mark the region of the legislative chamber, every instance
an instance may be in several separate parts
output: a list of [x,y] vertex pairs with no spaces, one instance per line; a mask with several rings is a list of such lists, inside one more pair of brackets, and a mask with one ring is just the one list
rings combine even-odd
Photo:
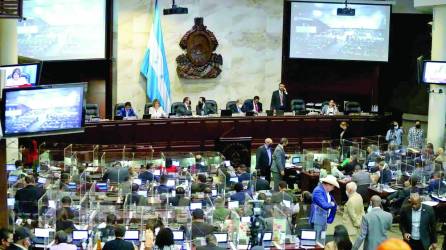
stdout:
[[446,164],[445,141],[446,111],[446,1],[404,0],[312,0],[248,0],[226,1],[204,0],[0,0],[0,87],[2,91],[0,117],[0,249],[97,250],[248,250],[252,249],[405,250],[446,250]]

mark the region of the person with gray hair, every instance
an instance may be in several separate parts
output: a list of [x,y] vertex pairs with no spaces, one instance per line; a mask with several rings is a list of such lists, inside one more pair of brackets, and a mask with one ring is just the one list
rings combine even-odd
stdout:
[[219,247],[217,241],[216,236],[214,234],[210,234],[206,236],[206,246],[202,246],[195,248],[198,250],[223,250],[227,248],[225,248]]
[[271,181],[271,175],[272,153],[272,146],[273,140],[270,138],[266,138],[265,141],[264,145],[260,146],[256,151],[256,169],[257,173],[261,176],[264,176],[266,180],[270,183]]
[[360,228],[361,222],[364,212],[363,200],[360,194],[357,193],[357,186],[355,182],[349,182],[346,186],[346,193],[348,197],[348,201],[346,203],[344,207],[343,222],[346,227],[348,231],[350,236],[355,237],[358,233]]
[[56,232],[55,237],[55,245],[52,246],[51,245],[50,250],[76,250],[77,248],[75,245],[67,243],[67,235],[63,230],[59,230],[61,231]]
[[360,233],[352,249],[354,250],[358,250],[364,241],[365,241],[363,250],[375,250],[380,243],[387,239],[387,231],[391,228],[393,216],[389,213],[384,211],[381,206],[382,199],[379,196],[375,195],[371,197],[371,204],[372,208],[370,212],[363,216],[360,229]]
[[271,169],[272,179],[274,183],[273,190],[277,192],[278,190],[279,192],[279,185],[280,181],[282,181],[285,174],[285,170],[286,156],[284,148],[288,145],[288,139],[286,138],[282,138],[279,145],[275,148],[272,158],[272,164]]

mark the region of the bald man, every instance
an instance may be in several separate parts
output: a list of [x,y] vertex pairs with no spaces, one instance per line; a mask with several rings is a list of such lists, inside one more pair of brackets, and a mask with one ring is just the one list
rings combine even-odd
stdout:
[[409,200],[410,206],[403,207],[401,211],[400,228],[403,235],[404,240],[409,243],[409,244],[413,250],[420,250],[437,249],[437,240],[436,221],[435,214],[433,208],[427,205],[422,204],[420,195],[417,193],[411,193]]
[[348,230],[349,234],[353,238],[355,238],[359,231],[363,215],[364,215],[364,209],[363,200],[360,194],[357,193],[357,186],[355,182],[349,182],[346,186],[346,191],[348,198],[348,200],[344,206],[343,222]]
[[360,233],[352,249],[354,250],[358,250],[364,241],[364,250],[375,250],[381,242],[387,239],[387,233],[391,228],[393,216],[389,213],[384,211],[381,206],[381,198],[375,194],[371,199],[371,203],[372,209],[370,212],[363,216],[360,229]]
[[265,140],[265,144],[259,147],[256,152],[256,167],[257,173],[260,173],[260,176],[265,177],[265,178],[270,184],[271,180],[271,175],[272,153],[272,144],[273,142],[271,138],[266,138]]

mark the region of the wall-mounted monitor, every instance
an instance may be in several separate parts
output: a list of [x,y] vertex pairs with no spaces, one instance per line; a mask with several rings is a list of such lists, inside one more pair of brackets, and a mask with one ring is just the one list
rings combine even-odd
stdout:
[[26,19],[18,21],[17,25],[18,39],[18,49],[19,55],[42,60],[63,60],[86,59],[96,59],[105,58],[106,30],[106,0],[23,0],[23,14]]
[[67,133],[83,132],[84,120],[84,107],[85,83],[79,83],[77,84],[67,84],[43,85],[35,87],[19,89],[3,89],[2,108],[3,106],[2,119],[3,137],[20,137]]
[[446,61],[426,61],[424,62],[422,79],[423,83],[434,84],[446,84]]
[[290,45],[289,58],[324,59],[387,62],[389,53],[389,34],[391,10],[391,5],[348,4],[348,8],[354,9],[354,12],[337,11],[345,9],[345,5],[341,3],[305,2],[291,2],[290,39]]
[[18,88],[29,87],[37,85],[39,80],[40,72],[40,63],[34,63],[30,64],[26,64],[8,65],[0,66],[0,84],[1,88]]

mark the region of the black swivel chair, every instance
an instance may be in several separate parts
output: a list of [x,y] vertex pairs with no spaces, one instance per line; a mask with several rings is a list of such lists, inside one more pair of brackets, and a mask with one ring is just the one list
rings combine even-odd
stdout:
[[99,116],[99,108],[98,104],[86,104],[85,109],[85,120],[91,120],[93,118],[98,118]]
[[144,109],[143,119],[150,119],[151,116],[149,112],[151,106],[152,108],[153,104],[151,103],[146,103]]
[[237,110],[236,105],[237,102],[235,101],[228,101],[226,104],[226,110]]
[[348,115],[348,114],[355,113],[360,113],[361,111],[361,107],[359,103],[357,102],[350,102],[350,101],[345,104],[344,113]]
[[303,115],[301,114],[306,114],[306,110],[305,101],[301,99],[295,99],[291,100],[291,110],[298,114]]
[[206,103],[210,109],[212,113],[208,113],[211,114],[217,114],[218,110],[218,106],[216,101],[214,100],[206,100]]
[[177,113],[177,111],[178,107],[183,106],[181,105],[185,105],[181,102],[175,102],[171,104],[171,114],[176,115]]
[[114,120],[122,120],[123,118],[121,113],[120,115],[120,110],[124,108],[125,106],[125,104],[123,103],[117,103],[114,108]]

